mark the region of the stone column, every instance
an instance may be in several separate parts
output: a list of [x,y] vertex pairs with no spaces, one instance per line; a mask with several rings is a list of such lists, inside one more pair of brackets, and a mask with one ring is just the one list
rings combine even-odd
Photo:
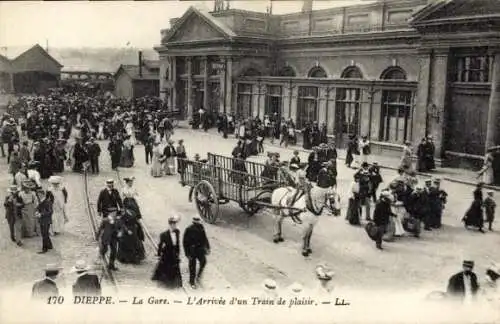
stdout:
[[204,94],[203,105],[204,109],[208,109],[209,103],[209,91],[208,86],[209,70],[210,64],[209,60],[207,56],[205,56],[204,58],[203,56],[204,73],[203,86],[204,90]]
[[[485,146],[485,150],[491,147],[495,146],[500,145],[500,49],[496,48],[493,53],[493,65],[491,79],[491,91],[489,103],[488,120],[487,125]],[[491,178],[486,180],[490,183],[494,183],[493,172],[491,172]]]
[[170,79],[172,83],[172,87],[170,90],[170,109],[175,110],[176,108],[180,108],[181,107],[176,107],[177,105],[177,86],[178,88],[177,79],[177,70],[176,57],[171,56],[170,59],[170,65],[169,74],[170,72],[169,79]]
[[193,111],[193,88],[192,67],[192,60],[191,56],[186,58],[187,64],[187,78],[188,76],[187,83],[187,118],[191,118]]
[[427,108],[429,104],[429,99],[431,76],[431,50],[425,49],[419,51],[418,56],[419,67],[418,86],[414,111],[412,123],[413,131],[412,130],[413,138],[413,147],[418,147],[423,137],[425,137],[428,130],[428,123]]
[[318,115],[316,120],[318,121],[318,125],[321,127],[322,123],[326,123],[326,110],[327,90],[327,86],[320,86],[318,89],[318,99],[317,103],[318,105],[317,107]]
[[359,105],[360,109],[359,114],[359,136],[369,136],[370,124],[371,122],[370,117],[370,96],[369,89],[360,88],[360,100]]
[[224,95],[226,102],[226,111],[224,112],[231,112],[232,110],[232,106],[231,108],[232,103],[233,77],[233,61],[232,57],[227,57],[226,64],[225,63],[226,75],[226,87],[225,92],[226,90],[225,97]]
[[430,103],[434,104],[441,113],[439,120],[431,118],[429,120],[429,134],[433,136],[435,148],[436,148],[435,152],[436,164],[439,165],[441,161],[441,157],[443,152],[443,147],[445,135],[445,121],[447,118],[446,104],[447,86],[448,66],[449,48],[440,49],[434,50],[434,56],[432,61],[431,74],[430,81],[431,79],[430,96]]
[[325,118],[327,125],[327,134],[330,135],[335,135],[334,133],[336,114],[335,108],[336,89],[338,88],[333,87],[329,87],[330,91],[327,92],[326,109],[325,108],[326,112]]

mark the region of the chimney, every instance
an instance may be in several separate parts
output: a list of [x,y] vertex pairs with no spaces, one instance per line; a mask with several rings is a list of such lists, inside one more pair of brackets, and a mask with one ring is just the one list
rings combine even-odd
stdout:
[[139,51],[138,55],[138,59],[139,73],[139,77],[143,78],[142,77],[142,51]]
[[302,12],[311,12],[313,8],[313,0],[303,0]]

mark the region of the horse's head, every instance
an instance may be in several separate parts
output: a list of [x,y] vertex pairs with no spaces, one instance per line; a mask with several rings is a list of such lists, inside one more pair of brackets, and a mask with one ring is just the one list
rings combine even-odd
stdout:
[[340,202],[341,202],[340,196],[333,188],[328,191],[327,196],[328,207],[329,207],[333,215],[337,217],[340,216],[341,212],[341,206]]

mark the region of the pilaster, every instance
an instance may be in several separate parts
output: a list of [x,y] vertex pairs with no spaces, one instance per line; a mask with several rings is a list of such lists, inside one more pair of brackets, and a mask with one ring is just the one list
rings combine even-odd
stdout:
[[325,117],[327,125],[327,134],[334,134],[335,120],[336,116],[335,111],[335,104],[336,92],[337,88],[333,87],[335,88],[330,88],[330,91],[327,91],[327,95],[325,111],[326,115]]
[[297,118],[297,105],[298,91],[298,87],[296,86],[294,86],[291,91],[291,107],[290,116],[287,118],[291,118],[296,124]]
[[170,75],[169,77],[172,83],[171,93],[170,98],[170,109],[176,110],[176,109],[181,107],[176,107],[177,99],[177,91],[176,91],[178,86],[177,79],[177,62],[176,57],[171,56],[170,59]]
[[318,96],[319,94],[318,103],[318,119],[317,117],[318,125],[320,126],[324,123],[326,123],[326,112],[327,88],[323,86],[320,86],[318,90]]
[[[489,103],[488,120],[487,125],[485,146],[485,150],[489,149],[488,148],[500,145],[500,49],[494,49],[496,50],[492,53],[493,57],[493,63],[491,79],[491,91]],[[491,178],[486,182],[490,183],[494,183],[493,172],[490,172]]]
[[441,158],[443,151],[443,147],[445,135],[446,115],[447,115],[446,106],[448,71],[449,48],[442,49],[434,50],[431,68],[431,85],[429,93],[430,97],[429,104],[434,104],[441,113],[440,119],[429,118],[429,134],[433,136],[435,148],[435,157],[439,159]]
[[226,106],[226,110],[223,112],[228,112],[232,111],[232,105],[233,75],[233,60],[230,56],[226,58],[225,68],[226,72],[225,74],[227,79],[226,80],[226,87],[225,91],[228,92],[225,94]]
[[209,94],[208,84],[209,72],[210,64],[209,60],[207,56],[205,56],[204,55],[202,64],[204,65],[204,73],[203,86],[204,92],[203,105],[204,109],[208,109],[209,104],[209,100],[210,92]]
[[368,90],[366,89],[362,89],[361,91],[360,98],[361,96],[360,101],[359,106],[360,104],[359,119],[359,135],[362,136],[367,136],[369,135],[370,125],[371,120],[370,119],[370,95]]
[[187,66],[187,78],[188,76],[187,83],[187,115],[189,119],[192,116],[193,112],[193,87],[192,66],[192,60],[191,56],[186,58]]
[[428,111],[431,82],[431,74],[432,50],[421,50],[418,54],[419,69],[418,82],[418,87],[416,97],[416,105],[414,111],[412,124],[413,130],[412,132],[413,136],[413,147],[417,147],[423,138],[427,135],[428,129]]

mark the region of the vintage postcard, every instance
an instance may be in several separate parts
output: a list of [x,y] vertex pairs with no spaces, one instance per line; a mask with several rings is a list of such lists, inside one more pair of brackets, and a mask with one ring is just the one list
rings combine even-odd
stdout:
[[500,323],[500,227],[497,220],[500,191],[500,0],[415,0],[171,1],[1,1],[0,6],[0,194],[3,204],[0,221],[0,323]]

